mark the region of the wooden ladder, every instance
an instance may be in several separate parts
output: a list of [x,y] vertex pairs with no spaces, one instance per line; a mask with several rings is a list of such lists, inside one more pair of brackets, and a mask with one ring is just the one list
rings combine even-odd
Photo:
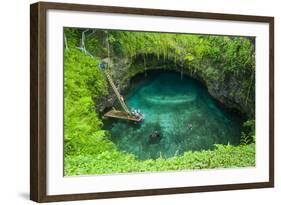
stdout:
[[109,82],[111,86],[119,101],[121,105],[125,112],[130,113],[130,112],[127,106],[123,100],[122,99],[121,95],[118,90],[113,81],[108,71],[106,70],[104,71]]

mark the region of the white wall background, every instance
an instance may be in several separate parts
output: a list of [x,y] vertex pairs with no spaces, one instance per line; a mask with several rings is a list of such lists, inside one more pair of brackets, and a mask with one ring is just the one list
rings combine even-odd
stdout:
[[[36,1],[18,0],[1,1],[0,12],[0,21],[1,25],[0,38],[0,204],[18,204],[22,205],[34,203],[28,200],[29,196],[29,4]],[[276,185],[274,189],[245,190],[203,193],[187,194],[163,196],[143,197],[99,200],[94,201],[64,202],[59,204],[90,204],[94,203],[98,205],[121,204],[163,204],[214,204],[218,205],[223,204],[277,204],[281,194],[281,167],[280,158],[281,154],[280,147],[281,141],[280,139],[281,129],[279,125],[281,114],[280,106],[281,94],[279,90],[281,86],[281,74],[279,69],[281,61],[280,51],[281,21],[280,5],[278,0],[178,0],[101,0],[59,0],[62,2],[70,2],[92,4],[138,7],[200,11],[275,16],[275,109],[275,145]]]

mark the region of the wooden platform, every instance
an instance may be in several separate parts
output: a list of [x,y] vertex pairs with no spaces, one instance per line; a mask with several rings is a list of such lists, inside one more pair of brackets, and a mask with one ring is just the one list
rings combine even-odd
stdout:
[[[114,118],[131,121],[136,122],[142,122],[144,118],[144,116],[138,113],[133,115],[133,114],[130,113],[129,109],[124,101],[124,99],[123,97],[118,90],[114,82],[108,69],[105,69],[104,72],[108,80],[108,81],[112,88],[120,104],[124,111],[121,111],[117,110],[113,107],[111,110],[104,114],[104,117],[109,117]],[[137,115],[139,116],[136,116]]]
[[126,112],[122,111],[120,111],[112,109],[113,110],[111,110],[104,114],[104,117],[108,117],[120,119],[132,121],[136,122],[140,122],[144,119],[142,118],[137,118],[134,116],[133,116]]

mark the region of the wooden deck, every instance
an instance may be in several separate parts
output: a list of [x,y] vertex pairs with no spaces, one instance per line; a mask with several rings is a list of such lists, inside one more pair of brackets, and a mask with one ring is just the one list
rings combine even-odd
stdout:
[[104,114],[104,117],[108,117],[120,119],[132,121],[136,122],[140,122],[144,119],[140,118],[135,118],[137,117],[133,116],[126,112],[122,111],[120,111],[112,109],[113,110],[111,110]]

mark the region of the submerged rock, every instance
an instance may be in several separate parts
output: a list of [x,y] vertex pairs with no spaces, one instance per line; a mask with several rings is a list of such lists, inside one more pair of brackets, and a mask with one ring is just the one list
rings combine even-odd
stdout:
[[149,136],[149,140],[148,143],[150,144],[154,144],[158,143],[161,139],[161,137],[160,132],[156,131],[155,131]]

